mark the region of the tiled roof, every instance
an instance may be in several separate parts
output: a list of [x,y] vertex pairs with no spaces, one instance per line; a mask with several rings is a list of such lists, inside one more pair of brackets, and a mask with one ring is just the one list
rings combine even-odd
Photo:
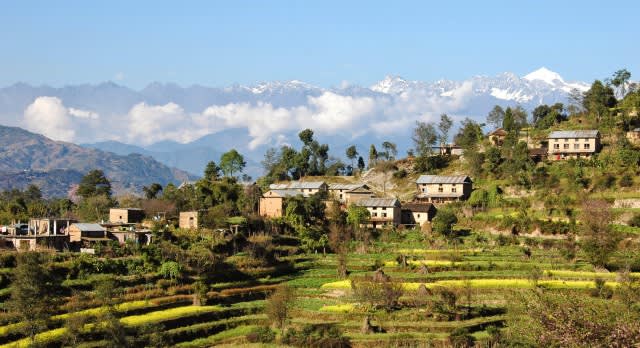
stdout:
[[392,207],[397,206],[399,205],[399,201],[397,199],[393,198],[365,198],[367,199],[362,199],[357,201],[355,204],[360,206],[371,207]]
[[75,223],[71,225],[76,227],[81,231],[106,231],[106,229],[99,224],[95,223]]
[[552,139],[565,138],[595,138],[599,136],[599,130],[573,130],[571,131],[554,131],[549,134],[548,138]]
[[421,184],[461,184],[467,182],[465,181],[470,181],[470,177],[462,175],[460,176],[451,176],[429,175],[421,175],[416,181],[416,183]]

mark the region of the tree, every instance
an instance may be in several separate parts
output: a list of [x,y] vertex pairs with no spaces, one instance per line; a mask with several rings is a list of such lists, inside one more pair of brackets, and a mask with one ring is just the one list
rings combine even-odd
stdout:
[[395,143],[392,143],[388,141],[384,141],[386,142],[383,142],[382,146],[385,150],[385,158],[387,161],[390,160],[394,160],[396,155],[397,155],[397,148]]
[[204,177],[205,179],[211,181],[215,181],[219,179],[220,173],[221,168],[213,161],[209,161],[206,166],[204,172]]
[[283,335],[291,308],[295,299],[295,294],[294,289],[285,284],[281,284],[276,289],[266,300],[265,311],[270,321],[276,328],[280,329]]
[[627,84],[632,74],[626,69],[622,69],[617,71],[612,75],[611,84],[617,88],[619,93],[618,94],[619,98],[621,99],[625,97],[627,90]]
[[56,293],[60,285],[57,280],[45,267],[48,261],[48,255],[36,252],[24,252],[17,254],[16,260],[17,264],[13,274],[13,281],[11,285],[11,296],[8,302],[8,307],[20,318],[23,325],[21,326],[33,344],[34,343],[36,334],[46,328],[48,320],[50,316],[56,308],[55,303],[57,298]]
[[362,156],[359,156],[358,159],[358,167],[359,171],[363,171],[365,168],[365,164],[364,160]]
[[351,242],[351,228],[347,226],[337,223],[333,223],[330,227],[329,240],[329,244],[331,248],[337,255],[338,266],[337,270],[339,278],[346,278],[347,274],[347,259],[350,240]]
[[616,101],[613,90],[610,86],[605,86],[601,81],[597,80],[592,84],[590,89],[584,93],[583,100],[583,107],[593,116],[595,116],[597,122],[600,122],[602,118],[609,114],[609,108],[615,106]]
[[221,155],[220,167],[223,172],[225,176],[232,177],[234,172],[241,172],[245,168],[246,164],[243,156],[234,149],[233,149]]
[[374,144],[371,144],[369,152],[369,164],[368,162],[369,168],[373,168],[375,165],[378,158],[378,153],[376,149]]
[[494,128],[498,128],[502,126],[505,115],[505,111],[504,110],[501,106],[497,105],[495,105],[491,111],[489,113],[486,120],[488,124],[492,125]]
[[384,177],[383,184],[383,194],[386,194],[386,183],[388,179],[388,173],[391,171],[397,170],[397,168],[394,163],[394,162],[388,160],[386,161],[377,162],[376,169],[377,170],[383,173]]
[[82,178],[78,188],[77,192],[81,197],[86,198],[90,197],[103,195],[109,198],[111,197],[111,183],[106,177],[102,170],[93,170],[88,173]]
[[436,144],[438,137],[437,133],[433,124],[431,123],[420,122],[416,122],[416,128],[414,128],[412,139],[415,145],[416,153],[417,151],[418,156],[426,156],[431,155],[432,151],[432,147]]
[[616,251],[618,243],[621,239],[619,233],[612,229],[610,224],[612,223],[613,219],[609,204],[605,201],[601,200],[587,200],[582,204],[581,221],[581,236],[580,245],[588,260],[597,267],[604,267],[607,263],[612,254]]
[[453,211],[447,209],[439,210],[432,222],[433,231],[443,236],[450,241],[455,238],[455,234],[453,230],[453,226],[459,221]]
[[149,186],[143,186],[143,190],[146,199],[155,199],[160,191],[162,191],[162,187],[163,186],[158,183],[153,183]]
[[449,136],[449,132],[453,124],[453,120],[446,114],[444,113],[440,115],[440,121],[438,125],[438,128],[440,132],[440,142],[445,145],[448,141]]
[[347,212],[347,223],[350,224],[355,232],[355,236],[357,240],[361,242],[362,249],[365,250],[369,241],[369,232],[367,228],[362,228],[361,225],[365,224],[369,221],[370,217],[370,213],[366,207],[360,206],[354,204],[348,207]]
[[346,155],[351,161],[351,167],[354,168],[354,160],[358,155],[358,153],[355,145],[352,145],[346,149]]
[[458,145],[466,149],[476,146],[483,137],[482,126],[476,122],[468,118],[467,118],[461,122],[461,126],[458,132],[454,138],[454,142]]
[[309,129],[305,129],[298,134],[300,139],[303,143],[306,146],[310,146],[314,139],[313,138],[314,133],[313,130]]

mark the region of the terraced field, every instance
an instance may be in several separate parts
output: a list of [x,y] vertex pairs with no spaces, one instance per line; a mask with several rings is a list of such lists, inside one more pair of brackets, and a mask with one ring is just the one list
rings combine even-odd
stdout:
[[[490,345],[493,333],[505,325],[510,300],[520,292],[541,288],[559,292],[567,290],[588,292],[595,287],[595,279],[601,279],[608,288],[615,289],[619,284],[620,274],[596,271],[590,264],[580,260],[566,261],[555,247],[538,247],[525,254],[522,246],[500,246],[471,234],[463,239],[458,247],[443,246],[437,250],[425,242],[409,242],[405,237],[397,241],[377,242],[367,254],[349,253],[347,267],[350,273],[347,279],[337,278],[338,258],[333,254],[297,254],[279,257],[279,262],[288,262],[295,267],[281,269],[277,267],[236,269],[239,274],[253,274],[240,280],[217,281],[210,285],[204,305],[193,305],[194,282],[186,280],[167,285],[167,280],[154,273],[117,275],[116,279],[122,287],[122,295],[114,298],[110,307],[90,296],[103,276],[99,273],[64,281],[67,295],[85,293],[88,297],[75,307],[65,304],[52,316],[46,329],[39,332],[35,338],[39,344],[51,347],[60,346],[68,335],[67,321],[72,317],[114,315],[124,331],[130,334],[160,335],[164,346],[186,347],[233,346],[249,344],[246,336],[258,328],[272,324],[264,313],[265,299],[279,284],[286,284],[295,289],[296,295],[287,327],[292,328],[329,325],[338,328],[354,347],[367,347],[448,345],[452,335],[464,329],[480,345]],[[373,306],[354,291],[353,284],[375,274],[388,276],[403,289],[397,306],[390,310]],[[8,315],[0,316],[0,347],[27,347],[32,343],[21,330],[25,324]],[[103,336],[97,334],[99,324],[92,322],[81,326],[82,347],[99,347],[105,344]],[[3,281],[0,295],[6,300],[10,293],[9,282]],[[452,303],[443,302],[444,295],[455,297]],[[630,273],[629,278],[640,279],[640,273]],[[63,260],[56,267],[64,268],[69,263]],[[433,304],[449,306],[445,310]],[[231,256],[236,262],[241,255]],[[5,268],[0,274],[9,274]]]

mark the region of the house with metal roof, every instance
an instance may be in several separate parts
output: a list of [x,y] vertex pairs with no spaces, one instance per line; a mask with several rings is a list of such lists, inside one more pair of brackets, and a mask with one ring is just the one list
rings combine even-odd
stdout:
[[548,142],[547,157],[551,160],[563,160],[573,158],[590,158],[595,154],[599,152],[601,147],[600,138],[600,132],[597,130],[569,130],[567,131],[552,131],[547,138]]
[[375,195],[366,184],[328,184],[328,191],[331,196],[338,201],[343,204],[349,205],[361,199],[370,198],[376,197]]
[[407,203],[402,203],[401,210],[401,224],[407,226],[411,227],[416,226],[421,227],[428,223],[432,220],[436,213],[436,208],[432,203],[420,202],[411,202]]
[[271,184],[269,188],[271,190],[295,190],[297,191],[305,196],[309,196],[319,192],[328,190],[328,186],[325,182],[321,181],[308,181],[310,182],[302,181],[292,181],[287,183]]
[[109,241],[106,232],[106,228],[96,223],[75,223],[70,225],[69,230],[70,243],[82,242],[80,243],[87,243],[105,241]]
[[399,201],[394,198],[366,198],[355,202],[356,205],[364,207],[369,211],[370,215],[369,225],[374,228],[382,226],[395,227],[401,223],[401,206]]
[[422,175],[416,180],[417,192],[416,199],[419,201],[431,203],[446,203],[454,201],[460,201],[468,199],[472,190],[472,181],[469,176],[461,175],[452,176],[432,175]]

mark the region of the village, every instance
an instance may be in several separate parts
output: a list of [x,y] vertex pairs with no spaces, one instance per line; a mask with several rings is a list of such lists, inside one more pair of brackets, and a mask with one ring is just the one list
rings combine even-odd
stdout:
[[[377,194],[365,183],[329,183],[322,181],[294,181],[271,184],[268,191],[262,194],[259,201],[259,215],[267,219],[283,217],[287,199],[295,196],[308,197],[319,194],[327,208],[338,203],[343,211],[352,205],[365,207],[371,216],[366,226],[374,229],[398,227],[415,228],[430,232],[430,223],[437,213],[439,207],[448,203],[467,200],[474,189],[472,177],[463,175],[420,175],[415,182],[413,199],[401,201],[396,197],[390,197]],[[114,240],[123,245],[129,241],[145,245],[151,243],[153,236],[151,229],[153,221],[166,220],[162,213],[147,218],[142,208],[110,208],[108,221],[79,221],[71,219],[51,217],[32,217],[26,223],[18,222],[1,227],[0,240],[5,248],[14,248],[18,250],[36,250],[40,248],[49,248],[60,251],[64,250],[93,253],[95,244]],[[528,128],[519,131],[519,141],[526,142],[531,159],[535,161],[559,161],[571,159],[588,159],[601,150],[600,131],[594,130],[551,131],[543,140],[530,138]],[[202,211],[181,211],[176,220],[176,227],[183,229],[200,229]],[[508,133],[500,127],[486,135],[494,146],[501,147]],[[437,147],[441,154],[464,156],[463,150],[454,144]],[[627,139],[633,144],[640,144],[640,127],[626,133]],[[238,226],[229,227],[237,230]]]

